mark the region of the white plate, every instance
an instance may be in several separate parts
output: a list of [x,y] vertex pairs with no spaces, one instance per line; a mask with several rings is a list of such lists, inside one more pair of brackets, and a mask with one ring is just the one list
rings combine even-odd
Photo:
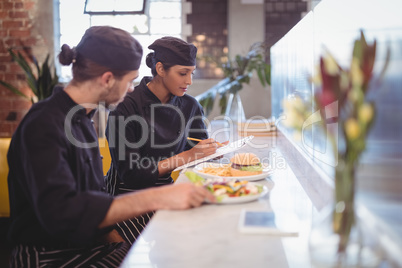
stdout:
[[232,176],[219,176],[211,174],[209,174],[201,172],[204,168],[209,167],[218,168],[223,166],[223,164],[210,162],[205,162],[194,166],[193,171],[199,175],[204,178],[209,178],[214,179],[219,178],[234,179],[252,181],[256,181],[261,180],[268,177],[273,174],[273,171],[269,165],[264,165],[263,172],[260,174],[249,176],[236,176],[238,177]]
[[255,185],[259,185],[263,187],[263,189],[261,193],[254,195],[250,195],[238,197],[226,197],[221,200],[222,201],[215,203],[218,204],[231,204],[244,203],[254,201],[267,194],[269,190],[268,189],[266,186],[254,183]]

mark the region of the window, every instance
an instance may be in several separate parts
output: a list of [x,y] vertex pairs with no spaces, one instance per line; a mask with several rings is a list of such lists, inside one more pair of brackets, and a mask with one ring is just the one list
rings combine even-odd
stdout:
[[98,15],[103,15],[107,14],[111,15],[126,14],[144,14],[146,0],[113,0],[115,1],[107,0],[85,0],[85,4],[84,11],[85,14]]
[[[87,28],[98,25],[109,25],[115,27],[121,28],[131,33],[143,46],[144,54],[140,68],[140,77],[152,75],[150,69],[146,66],[145,61],[146,56],[150,51],[147,47],[155,40],[167,35],[181,38],[182,26],[182,15],[181,0],[147,0],[144,15],[94,15],[84,14],[84,10],[85,0],[59,0],[59,16],[60,32],[56,37],[56,45],[58,40],[60,43],[59,50],[62,44],[67,44],[71,47],[76,46]],[[59,68],[61,81],[68,82],[71,78],[71,66],[63,66]]]

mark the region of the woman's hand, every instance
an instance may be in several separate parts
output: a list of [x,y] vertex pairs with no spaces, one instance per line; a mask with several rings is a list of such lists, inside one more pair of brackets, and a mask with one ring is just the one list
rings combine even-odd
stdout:
[[188,152],[190,157],[190,161],[188,162],[198,159],[214,154],[219,146],[215,140],[211,138],[209,138],[201,141],[191,149]]
[[[222,145],[218,147],[220,147],[225,146],[229,144],[229,141],[224,141],[226,142],[220,143]],[[211,159],[213,160],[217,160],[223,158],[223,155],[219,155],[221,156],[216,156],[218,157]]]
[[[195,160],[214,154],[219,146],[217,142],[214,139],[210,138],[201,141],[191,149],[169,158],[158,162],[158,168],[159,176],[163,176],[169,172],[170,172],[176,168],[183,165]],[[223,143],[224,145],[228,144],[228,141]],[[215,159],[221,158],[221,156]]]

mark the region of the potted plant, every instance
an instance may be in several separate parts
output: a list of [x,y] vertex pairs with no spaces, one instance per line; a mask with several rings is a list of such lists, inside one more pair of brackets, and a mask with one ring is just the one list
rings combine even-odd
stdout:
[[239,99],[238,93],[243,87],[244,83],[249,84],[249,83],[254,71],[255,71],[262,86],[270,85],[271,77],[271,66],[266,61],[267,48],[264,42],[257,42],[252,44],[248,52],[245,56],[238,54],[232,59],[228,58],[227,61],[221,64],[225,78],[215,86],[197,97],[197,99],[204,108],[206,116],[210,113],[213,107],[213,104],[218,93],[220,96],[219,104],[221,109],[221,114],[228,114],[232,103],[235,98]]
[[34,103],[45,98],[49,97],[52,93],[54,86],[59,82],[57,74],[54,68],[52,72],[49,62],[49,53],[41,66],[39,64],[36,58],[32,55],[30,58],[36,69],[34,72],[29,63],[23,56],[20,52],[15,53],[12,48],[8,49],[9,53],[14,61],[22,68],[25,73],[27,83],[34,95],[34,97],[30,97],[23,93],[20,89],[4,81],[0,80],[0,84],[14,93],[27,99]]

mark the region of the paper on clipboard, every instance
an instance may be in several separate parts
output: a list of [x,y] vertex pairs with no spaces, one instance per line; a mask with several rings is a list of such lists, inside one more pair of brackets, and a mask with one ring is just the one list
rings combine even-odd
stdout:
[[172,171],[175,171],[182,170],[182,169],[190,167],[209,160],[220,156],[237,150],[241,148],[251,141],[254,137],[255,136],[248,136],[246,137],[238,140],[227,145],[217,149],[216,153],[206,157],[193,161],[181,166]]

